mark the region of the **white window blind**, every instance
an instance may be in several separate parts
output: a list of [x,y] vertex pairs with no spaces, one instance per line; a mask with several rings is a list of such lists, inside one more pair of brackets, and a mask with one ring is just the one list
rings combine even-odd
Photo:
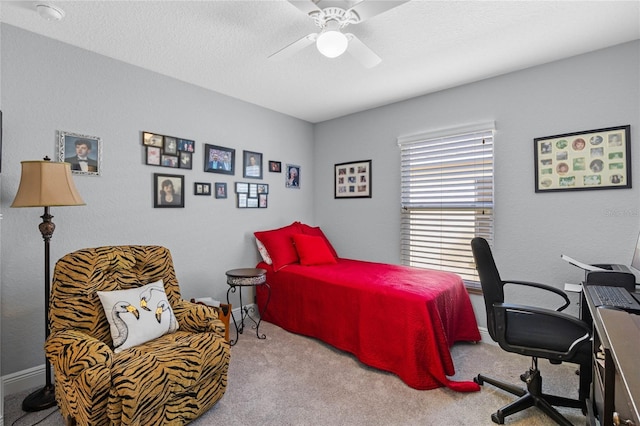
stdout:
[[433,135],[419,135],[397,139],[401,152],[401,262],[406,265],[453,272],[459,274],[468,286],[480,288],[470,246],[471,238],[480,235],[492,243],[493,237],[493,143],[494,127],[492,123],[481,127],[460,129]]

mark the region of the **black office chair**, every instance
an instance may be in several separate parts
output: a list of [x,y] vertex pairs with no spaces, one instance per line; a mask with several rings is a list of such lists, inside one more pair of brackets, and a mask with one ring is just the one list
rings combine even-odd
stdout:
[[[592,355],[591,329],[584,321],[559,311],[569,306],[569,299],[563,291],[548,285],[523,281],[503,281],[500,277],[487,241],[482,238],[473,238],[471,245],[484,296],[487,320],[487,326],[490,336],[506,351],[532,357],[531,368],[519,377],[527,384],[525,389],[484,376],[480,374],[473,380],[482,386],[486,382],[510,393],[519,396],[517,400],[501,408],[490,417],[494,423],[503,424],[505,417],[535,405],[559,424],[569,426],[573,425],[552,406],[559,406],[579,408],[585,413],[592,373],[591,359]],[[542,393],[542,378],[538,369],[538,357],[547,359],[553,364],[568,362],[580,365],[579,396],[577,400]],[[541,289],[562,297],[564,304],[555,311],[543,308],[504,303],[504,288],[506,284],[519,285]]]

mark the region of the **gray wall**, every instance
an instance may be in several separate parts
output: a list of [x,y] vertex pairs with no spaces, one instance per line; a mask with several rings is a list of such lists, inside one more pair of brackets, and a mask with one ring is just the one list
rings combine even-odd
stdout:
[[[19,161],[55,155],[55,130],[65,130],[102,137],[104,145],[103,176],[74,178],[88,206],[51,209],[57,229],[52,241],[52,260],[78,248],[108,244],[149,243],[167,245],[172,251],[184,297],[208,295],[221,299],[225,296],[224,270],[255,264],[258,258],[251,232],[279,226],[298,220],[322,226],[342,257],[399,263],[399,152],[395,138],[409,134],[491,120],[496,120],[496,225],[495,255],[503,276],[552,282],[579,281],[582,274],[558,258],[563,252],[587,261],[628,262],[640,226],[638,209],[640,194],[637,183],[633,189],[537,194],[533,192],[533,137],[626,124],[632,124],[633,168],[638,171],[639,78],[640,42],[636,42],[421,97],[315,125],[288,117],[7,26],[2,24],[2,107],[5,114],[5,136],[0,210],[4,215],[2,230],[2,375],[43,364],[43,245],[37,228],[42,212],[37,209],[10,209],[20,176]],[[284,175],[265,172],[264,182],[271,185],[268,210],[238,210],[232,200],[187,196],[185,209],[152,209],[152,173],[173,170],[145,165],[139,134],[142,130],[187,137],[198,142],[193,171],[185,171],[187,187],[195,181],[231,182],[247,180],[202,172],[202,150],[204,142],[265,153],[263,158],[302,165],[302,189],[284,189]],[[373,199],[333,199],[333,165],[340,162],[373,159]],[[472,296],[480,322],[484,326],[479,296]]]
[[[463,86],[322,123],[315,126],[316,200],[315,217],[318,223],[328,228],[328,235],[342,256],[399,264],[400,190],[399,149],[396,142],[397,137],[433,130],[495,120],[497,128],[495,143],[495,237],[494,256],[504,278],[536,280],[562,286],[564,282],[579,282],[583,276],[580,271],[560,259],[562,253],[587,261],[598,262],[630,263],[633,248],[640,229],[640,176],[631,189],[546,193],[534,193],[533,138],[579,131],[630,124],[632,137],[632,167],[638,176],[640,145],[640,42],[636,41],[600,51]],[[373,199],[333,199],[333,163],[372,159]],[[481,325],[486,326],[479,296],[472,296]]]
[[[37,208],[9,209],[17,190],[20,176],[20,160],[40,160],[46,155],[56,159],[56,129],[101,137],[104,147],[102,176],[75,176],[75,183],[87,206],[51,208],[56,229],[51,242],[52,263],[68,252],[85,247],[121,244],[158,244],[167,246],[171,251],[184,298],[206,296],[226,300],[225,270],[256,265],[259,256],[252,235],[253,231],[275,227],[298,220],[313,224],[313,197],[314,177],[312,157],[313,127],[309,123],[227,97],[2,24],[2,104],[4,116],[4,135],[1,201],[2,223],[2,375],[44,364],[44,317],[44,248],[38,228],[44,210]],[[263,153],[263,161],[276,160],[302,166],[300,190],[284,188],[285,174],[270,173],[264,168],[262,182],[270,185],[268,209],[236,209],[232,182],[251,180],[242,178],[242,149]],[[143,130],[196,140],[196,150],[191,171],[145,165],[141,137]],[[185,174],[186,198],[184,209],[153,209],[153,173]],[[203,172],[203,149],[206,142],[236,149],[236,175],[230,176]],[[194,181],[227,182],[230,192],[228,200],[193,196]]]

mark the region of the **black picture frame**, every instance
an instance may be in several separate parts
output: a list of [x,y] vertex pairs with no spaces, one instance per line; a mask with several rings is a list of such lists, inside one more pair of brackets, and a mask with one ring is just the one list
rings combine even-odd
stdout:
[[[184,208],[185,203],[184,202],[185,195],[184,186],[184,175],[179,175],[160,173],[154,173],[153,177],[154,181],[154,190],[153,197],[154,203],[154,208]],[[169,185],[167,184],[170,183],[173,190],[172,194],[173,198],[171,201],[166,200],[163,193]]]
[[351,198],[372,198],[372,160],[364,160],[360,161],[334,164],[334,199]]
[[194,182],[194,195],[199,196],[211,196],[211,185],[210,183],[202,182]]
[[194,155],[190,152],[187,152],[179,151],[179,168],[184,169],[192,169],[192,155]]
[[227,184],[222,182],[216,182],[215,185],[215,198],[218,199],[226,199],[227,197]]
[[237,208],[267,208],[268,204],[269,185],[249,182],[235,182],[235,191],[237,199]]
[[631,169],[631,148],[630,125],[619,126],[534,138],[534,145],[535,193],[565,191],[615,189],[632,188]]
[[205,144],[204,163],[204,171],[207,172],[231,175],[235,175],[235,149],[209,144]]
[[269,172],[276,173],[280,173],[282,172],[281,167],[281,162],[279,161],[269,161]]
[[253,179],[263,179],[262,162],[262,153],[250,151],[243,150],[243,177]]

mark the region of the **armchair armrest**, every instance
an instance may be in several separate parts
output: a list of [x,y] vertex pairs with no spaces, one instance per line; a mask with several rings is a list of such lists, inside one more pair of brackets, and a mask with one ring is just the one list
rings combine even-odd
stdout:
[[90,368],[102,366],[105,370],[110,370],[113,362],[113,351],[108,345],[101,341],[92,337],[81,331],[72,329],[67,329],[51,334],[45,343],[45,352],[47,357],[56,371],[70,378],[81,374]]
[[522,285],[536,288],[548,291],[554,293],[563,298],[564,304],[555,310],[558,312],[562,311],[570,305],[570,300],[565,292],[557,288],[550,285],[539,283],[527,281],[515,280],[509,280],[503,281],[505,285],[506,284],[511,284]]
[[173,309],[181,329],[192,332],[213,332],[224,338],[225,334],[225,325],[218,317],[218,312],[216,308],[201,304],[194,303],[181,299]]

